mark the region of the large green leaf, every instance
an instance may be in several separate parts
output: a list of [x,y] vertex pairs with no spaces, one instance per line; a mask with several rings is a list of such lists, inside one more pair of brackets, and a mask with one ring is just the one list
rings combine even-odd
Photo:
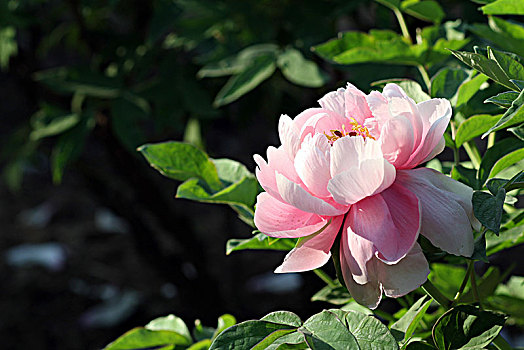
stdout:
[[355,338],[340,319],[333,313],[328,311],[327,311],[322,311],[321,313],[314,315],[304,322],[303,326],[299,328],[299,331],[303,333],[307,343],[312,350],[322,350],[326,349],[339,350],[359,350],[360,348]]
[[488,58],[496,62],[500,68],[504,71],[511,80],[524,80],[524,66],[520,62],[509,55],[501,51],[495,50],[489,47],[487,48]]
[[445,16],[445,14],[442,8],[437,1],[427,0],[404,0],[400,5],[401,10],[406,13],[412,16],[425,21],[437,23],[440,23]]
[[269,237],[261,233],[260,233],[249,239],[232,239],[228,240],[226,247],[226,254],[228,255],[234,251],[238,251],[247,249],[264,250],[269,250],[290,251],[296,245],[297,239],[285,238],[278,239]]
[[372,350],[376,349],[391,350],[398,350],[398,346],[397,342],[387,327],[383,324],[375,317],[356,312],[350,311],[346,316],[346,321],[350,331],[356,339],[361,350]]
[[477,23],[466,26],[468,29],[483,39],[491,42],[496,46],[508,51],[513,52],[521,56],[524,56],[524,28],[520,24],[508,21],[495,17],[489,17],[489,26],[484,24]]
[[275,311],[277,312],[272,312],[269,314],[261,318],[262,321],[275,322],[273,323],[283,324],[295,327],[300,327],[302,324],[300,317],[293,313],[288,311]]
[[517,324],[523,327],[524,323],[524,277],[518,276],[512,276],[506,284],[500,285],[497,288],[494,295],[490,297],[487,301],[492,308],[502,311],[510,316],[508,323]]
[[433,328],[433,338],[439,349],[478,349],[486,347],[498,334],[502,328],[505,322],[505,316],[488,311],[483,311],[474,306],[466,305],[461,305],[448,311],[438,319]]
[[468,103],[471,99],[480,89],[483,84],[490,78],[483,74],[479,74],[474,77],[460,84],[457,93],[454,97],[451,102],[455,102],[455,107],[459,108]]
[[489,256],[498,252],[504,249],[510,248],[520,244],[524,243],[524,225],[514,227],[508,230],[500,232],[498,236],[491,232],[486,233],[486,255]]
[[293,48],[288,48],[278,56],[277,64],[285,77],[291,82],[301,86],[310,87],[319,87],[325,84],[328,80],[328,76],[320,70],[317,64],[313,61],[305,59],[301,52]]
[[222,332],[226,329],[236,324],[236,322],[237,322],[235,317],[229,314],[226,314],[222,315],[218,318],[217,327],[212,337],[212,339],[214,339]]
[[455,296],[460,285],[465,275],[466,271],[464,268],[448,264],[435,263],[431,265],[429,279],[448,299],[452,300]]
[[143,328],[135,328],[122,335],[103,349],[108,350],[138,350],[143,349],[145,350],[153,348],[172,346],[177,346],[177,345],[185,347],[193,343],[184,336],[176,332],[163,330],[151,330]]
[[415,302],[399,320],[394,323],[391,327],[391,332],[396,331],[401,333],[396,337],[398,341],[407,341],[415,331],[418,326],[420,321],[425,314],[431,303],[433,299],[429,299],[425,296]]
[[500,119],[501,115],[494,115],[496,116],[484,114],[480,115],[475,115],[469,118],[459,125],[455,137],[455,143],[457,147],[459,147],[466,142],[472,139],[481,135],[489,129],[496,121]]
[[519,95],[519,93],[514,91],[508,91],[496,95],[489,98],[484,101],[486,103],[493,103],[501,107],[505,108],[509,108],[513,102]]
[[494,131],[496,131],[524,122],[524,90],[522,90],[517,98],[512,102],[511,106],[504,114],[496,124],[492,126],[489,130],[484,133],[483,137],[489,134]]
[[[479,170],[478,178],[481,185],[483,185],[490,177],[494,176],[493,169],[497,164],[497,170],[499,171],[514,163],[512,161],[513,155],[505,159],[503,157],[517,150],[524,148],[524,141],[513,138],[506,138],[500,141],[499,141],[492,147],[487,150],[482,159]],[[520,153],[517,153],[517,159]]]
[[210,350],[225,349],[237,349],[241,350],[264,349],[269,345],[279,338],[295,331],[297,327],[265,321],[251,320],[240,323],[225,330],[215,338],[209,349]]
[[504,188],[500,188],[496,195],[493,195],[489,193],[480,191],[474,191],[472,200],[474,213],[476,218],[487,228],[495,233],[499,233],[503,210],[503,206],[506,195],[506,192]]
[[481,9],[485,15],[524,15],[524,3],[520,0],[498,0],[481,7]]
[[231,103],[255,88],[272,75],[276,68],[275,58],[272,54],[255,58],[251,64],[246,69],[230,78],[218,93],[213,103],[214,107],[219,107]]
[[147,144],[140,147],[138,149],[150,164],[153,167],[165,176],[178,180],[184,181],[193,178],[201,179],[212,190],[219,190],[224,186],[219,179],[215,165],[208,157],[205,153],[193,145],[179,142],[163,142],[165,143]]
[[511,77],[508,77],[505,71],[501,69],[497,62],[486,57],[480,54],[476,53],[461,51],[451,50],[454,56],[470,67],[486,75],[498,83],[518,92],[518,88],[510,81]]
[[440,70],[432,77],[431,82],[431,97],[451,99],[455,96],[460,85],[463,82],[468,78],[469,75],[464,68],[459,68],[445,67]]

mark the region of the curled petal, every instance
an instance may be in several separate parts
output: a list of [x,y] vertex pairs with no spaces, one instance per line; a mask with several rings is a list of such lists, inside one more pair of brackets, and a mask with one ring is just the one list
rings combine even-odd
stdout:
[[350,210],[347,219],[349,226],[356,235],[360,236],[373,243],[377,250],[377,257],[389,264],[394,264],[406,256],[413,246],[417,238],[420,231],[420,211],[419,202],[416,196],[406,188],[396,183],[381,193],[367,198],[353,205]]
[[278,131],[282,146],[287,153],[289,158],[293,160],[300,147],[300,140],[299,131],[294,124],[290,117],[286,115],[281,115],[278,126]]
[[334,207],[323,200],[312,195],[305,190],[299,185],[291,181],[284,176],[276,172],[276,182],[281,198],[287,203],[303,211],[320,215],[333,216],[341,215],[347,211],[347,207],[343,206]]
[[320,197],[327,197],[330,195],[327,189],[327,184],[331,177],[329,168],[330,166],[330,147],[327,138],[321,134],[317,134],[312,137],[309,135],[305,138],[299,151],[297,152],[294,163],[296,171],[304,184],[306,185],[310,192]]
[[311,213],[307,213],[274,198],[267,193],[260,193],[257,197],[256,209],[254,219],[256,227],[263,233],[271,237],[284,238],[294,238],[307,236],[312,234],[320,229],[325,225],[327,221],[319,216]]
[[275,273],[300,272],[307,271],[321,267],[328,261],[331,255],[330,250],[342,223],[343,216],[339,216],[333,218],[317,232],[300,240],[294,249],[289,252],[286,256],[283,263],[275,271]]
[[393,165],[397,167],[402,166],[410,158],[413,151],[414,143],[414,132],[413,127],[409,119],[403,115],[399,115],[388,120],[382,128],[380,138],[382,151],[385,159],[386,159]]
[[468,187],[436,171],[426,168],[399,170],[397,174],[397,182],[415,193],[421,204],[422,212],[422,228],[421,233],[430,240],[432,244],[454,255],[471,256],[474,247],[472,226],[478,226],[478,221],[474,218],[471,201],[473,190]]
[[346,89],[345,96],[345,112],[344,116],[354,118],[359,124],[363,125],[366,119],[372,117],[372,115],[368,105],[366,101],[366,95],[361,91],[354,86],[348,82]]
[[345,94],[346,90],[344,88],[340,88],[335,91],[328,93],[318,101],[322,108],[328,110],[332,111],[336,113],[341,116],[345,116]]

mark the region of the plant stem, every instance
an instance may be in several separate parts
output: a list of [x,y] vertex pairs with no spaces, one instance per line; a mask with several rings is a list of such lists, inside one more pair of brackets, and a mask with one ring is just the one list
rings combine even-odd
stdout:
[[329,275],[322,270],[320,269],[314,269],[313,272],[321,279],[331,287],[336,287],[336,283],[329,277]]
[[459,300],[465,288],[470,277],[471,271],[472,270],[474,265],[473,261],[468,261],[468,267],[464,278],[458,292],[457,293],[453,301],[452,306],[454,306]]
[[429,279],[421,286],[425,293],[431,297],[441,305],[447,309],[451,308],[451,301],[445,296],[431,283]]
[[401,11],[397,8],[392,8],[393,11],[399,23],[402,33],[405,38],[409,40],[410,44],[412,41],[411,37],[408,30],[408,29]]
[[476,146],[473,141],[469,141],[463,144],[463,145],[475,169],[479,169],[481,160],[481,157],[477,147]]
[[418,64],[417,67],[425,83],[427,90],[428,93],[430,93],[431,85],[431,81],[429,76],[424,66],[420,64]]
[[480,298],[477,287],[476,281],[476,277],[474,269],[471,269],[470,274],[470,278],[471,286],[474,297],[477,301],[479,304],[480,309],[482,309],[481,299]]

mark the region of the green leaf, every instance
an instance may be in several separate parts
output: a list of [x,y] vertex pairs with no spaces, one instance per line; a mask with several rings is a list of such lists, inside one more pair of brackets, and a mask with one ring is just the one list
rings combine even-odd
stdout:
[[486,75],[482,74],[478,74],[478,75],[469,80],[463,82],[459,87],[456,96],[456,102],[455,104],[456,108],[462,107],[462,106],[467,104],[470,100],[479,90],[482,85],[489,79]]
[[485,15],[524,15],[524,4],[519,0],[498,0],[491,3],[481,7],[481,9]]
[[500,229],[504,200],[505,200],[506,192],[504,188],[500,188],[495,197],[489,193],[478,191],[473,192],[473,209],[475,217],[487,228],[493,232],[498,233]]
[[308,87],[322,87],[328,80],[328,76],[323,72],[319,68],[315,62],[310,60],[305,59],[301,52],[293,48],[288,48],[278,56],[277,64],[286,78],[291,82],[298,85]]
[[524,120],[524,90],[522,90],[517,98],[512,102],[511,106],[504,114],[496,124],[492,126],[489,130],[484,133],[483,136],[484,137],[490,134],[491,132],[500,130],[516,124],[521,124]]
[[521,146],[523,147],[505,155],[496,162],[491,170],[489,177],[496,176],[499,172],[524,159],[524,144]]
[[487,48],[488,58],[496,62],[499,66],[507,75],[510,79],[510,81],[515,79],[518,80],[524,80],[524,66],[515,59],[514,59],[509,55],[501,51],[495,50],[490,47]]
[[338,282],[336,286],[327,285],[318,292],[312,296],[311,301],[321,301],[330,303],[336,305],[345,305],[353,299],[345,286],[340,285]]
[[226,329],[236,324],[236,322],[237,322],[235,317],[229,314],[224,314],[218,318],[217,327],[213,335],[212,339],[214,339],[222,332]]
[[195,343],[186,349],[189,350],[208,350],[211,344],[212,343],[210,339],[205,339],[200,341],[199,341],[196,343]]
[[466,305],[461,305],[449,310],[438,319],[433,328],[433,338],[439,349],[478,349],[486,347],[498,334],[502,328],[505,322],[505,316],[488,311],[483,311],[474,306]]
[[511,132],[521,140],[523,140],[524,142],[524,123],[516,127],[510,128],[506,129]]
[[321,313],[314,315],[304,322],[303,326],[299,328],[299,331],[304,334],[307,343],[312,350],[322,350],[326,349],[339,350],[360,349],[356,339],[344,325],[340,319],[334,314],[328,311],[322,311]]
[[430,269],[430,274],[428,278],[448,299],[453,300],[457,292],[458,287],[461,283],[465,275],[466,271],[464,268],[447,264],[433,263]]
[[300,332],[296,331],[283,336],[277,339],[265,349],[267,350],[299,350],[297,349],[304,350],[309,349],[305,341],[304,335]]
[[292,326],[296,327],[300,327],[302,324],[300,317],[293,313],[288,311],[277,311],[269,314],[260,319],[263,321],[266,321],[280,324]]
[[520,244],[524,243],[524,225],[522,225],[500,232],[498,236],[491,232],[486,233],[486,255],[489,256],[494,254],[502,250],[513,247]]
[[240,323],[225,330],[214,340],[209,349],[209,350],[222,349],[237,349],[241,350],[256,349],[263,349],[277,339],[295,331],[296,327],[264,321],[252,320]]
[[524,188],[524,171],[520,171],[520,172],[510,179],[501,179],[495,178],[488,180],[487,187],[490,192],[495,195],[502,186],[506,189],[506,192],[516,189],[520,188]]
[[478,36],[485,40],[491,41],[495,45],[504,49],[510,52],[513,52],[521,56],[524,56],[524,29],[521,24],[507,21],[496,17],[488,17],[489,26],[478,23],[468,25],[467,28]]
[[276,57],[278,50],[278,46],[274,44],[256,44],[248,47],[242,50],[235,55],[230,56],[215,63],[205,65],[197,74],[197,78],[212,77],[217,77],[238,74],[247,69],[258,57]]
[[289,239],[285,238],[275,239],[269,237],[261,233],[260,233],[249,239],[232,239],[228,240],[226,247],[226,254],[228,255],[234,251],[238,251],[247,249],[264,250],[272,250],[289,251],[294,248],[296,243],[297,239]]
[[[512,138],[506,138],[500,141],[499,141],[492,147],[488,149],[484,155],[480,165],[478,177],[480,185],[483,185],[490,177],[494,176],[493,169],[498,162],[502,162],[496,167],[501,170],[514,163],[511,163],[513,156],[511,156],[504,160],[504,157],[514,151],[524,148],[524,142],[520,140]],[[517,159],[519,154],[517,153]]]
[[401,1],[402,0],[374,0],[377,2],[391,9],[400,9]]
[[108,350],[121,350],[142,349],[146,350],[151,348],[164,347],[170,345],[176,345],[187,346],[191,344],[192,342],[182,335],[173,331],[157,330],[156,331],[143,328],[134,328],[121,336],[103,349]]
[[455,141],[456,147],[459,147],[466,142],[472,140],[472,139],[481,135],[489,129],[496,121],[500,119],[501,115],[494,115],[482,114],[480,115],[475,115],[469,118],[460,124],[455,137]]
[[255,88],[272,75],[276,68],[275,59],[273,56],[268,55],[258,57],[244,70],[238,74],[231,77],[218,93],[213,103],[214,107],[219,107],[231,103]]
[[214,163],[208,158],[207,154],[190,144],[178,142],[166,142],[154,144],[145,144],[137,149],[143,155],[153,168],[157,170],[162,174],[170,178],[183,181],[192,178],[200,179],[209,186],[210,190],[219,190],[223,186],[218,176],[217,170]]
[[[490,267],[484,274],[481,279],[477,281],[478,285],[477,286],[479,297],[483,300],[492,295],[501,281],[500,271],[494,267]],[[475,303],[476,299],[472,290],[470,289],[461,296],[458,302],[461,303],[466,304]]]
[[480,72],[486,75],[492,79],[496,82],[509,88],[513,90],[517,90],[517,87],[510,80],[508,76],[499,66],[496,61],[489,59],[481,54],[462,51],[450,50],[454,56],[460,60],[467,65]]
[[456,94],[460,85],[468,78],[468,74],[465,69],[459,68],[445,67],[437,72],[431,79],[431,97],[437,98],[441,98],[452,99]]
[[451,171],[451,177],[456,180],[461,182],[474,189],[479,189],[482,187],[478,185],[477,175],[477,170],[473,169],[467,168],[459,164],[457,165],[454,164]]
[[435,347],[428,343],[419,341],[413,341],[415,342],[411,342],[406,346],[405,350],[432,350],[436,349]]
[[509,108],[513,102],[519,95],[519,93],[512,91],[507,91],[509,92],[504,92],[491,97],[485,100],[484,103],[493,103],[501,107],[505,108]]
[[415,331],[418,326],[420,321],[425,314],[431,303],[432,299],[427,300],[427,296],[423,296],[423,297],[416,301],[399,320],[394,323],[391,327],[392,333],[394,329],[402,334],[402,338],[397,338],[398,341],[407,341]]
[[397,342],[386,326],[373,316],[369,316],[361,313],[351,311],[346,315],[346,320],[349,330],[357,340],[358,344],[362,350],[373,350],[378,348],[385,350],[394,350],[399,349]]
[[504,312],[510,316],[507,324],[517,324],[523,327],[524,323],[524,281],[524,277],[518,276],[512,276],[506,284],[498,286],[494,295],[487,300],[490,306],[491,307]]
[[154,331],[158,331],[162,330],[175,332],[185,337],[189,341],[187,342],[192,342],[192,338],[190,332],[185,323],[182,319],[174,315],[170,314],[170,315],[163,317],[157,318],[149,322],[144,328]]
[[194,327],[192,332],[193,336],[196,341],[201,341],[207,339],[212,339],[216,333],[216,329],[209,327],[203,326],[200,320],[198,319],[193,323],[195,323],[195,327]]
[[437,1],[425,0],[403,0],[400,7],[402,11],[412,16],[425,21],[436,23],[440,23],[445,16],[445,14],[442,8]]
[[219,178],[226,187],[216,192],[206,190],[206,189],[198,179],[194,178],[186,181],[178,187],[176,197],[198,201],[202,202],[226,204],[241,206],[246,211],[252,212],[252,208],[255,202],[258,191],[258,183],[253,174],[249,173],[242,164],[228,159],[213,160],[217,170]]
[[398,85],[405,91],[407,95],[413,99],[416,103],[418,103],[429,100],[431,97],[427,94],[426,94],[422,88],[417,82],[409,80],[404,80],[398,83]]
[[[49,118],[45,118],[46,116],[42,115],[37,122],[32,122],[33,130],[30,135],[31,140],[38,140],[45,137],[54,136],[62,133],[65,131],[70,129],[79,123],[80,119],[80,115],[74,114],[70,114],[55,116],[49,116]],[[48,121],[43,119],[50,119]]]
[[61,182],[66,166],[79,157],[83,150],[85,143],[90,132],[94,126],[94,122],[92,114],[88,113],[77,125],[63,133],[60,136],[54,146],[51,155],[51,165],[53,181],[56,185]]
[[0,28],[0,69],[3,71],[8,68],[10,58],[18,53],[18,47],[16,39],[16,29],[11,26],[7,26],[9,27]]

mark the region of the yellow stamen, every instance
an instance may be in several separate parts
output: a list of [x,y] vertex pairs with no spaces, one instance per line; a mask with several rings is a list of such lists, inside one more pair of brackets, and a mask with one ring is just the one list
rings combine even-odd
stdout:
[[347,132],[343,123],[342,127],[342,131],[335,129],[330,130],[331,135],[324,133],[328,140],[331,144],[340,138],[346,136],[355,136],[359,135],[365,138],[370,138],[376,140],[370,133],[368,129],[364,126],[359,124],[354,118],[350,117],[351,131]]

